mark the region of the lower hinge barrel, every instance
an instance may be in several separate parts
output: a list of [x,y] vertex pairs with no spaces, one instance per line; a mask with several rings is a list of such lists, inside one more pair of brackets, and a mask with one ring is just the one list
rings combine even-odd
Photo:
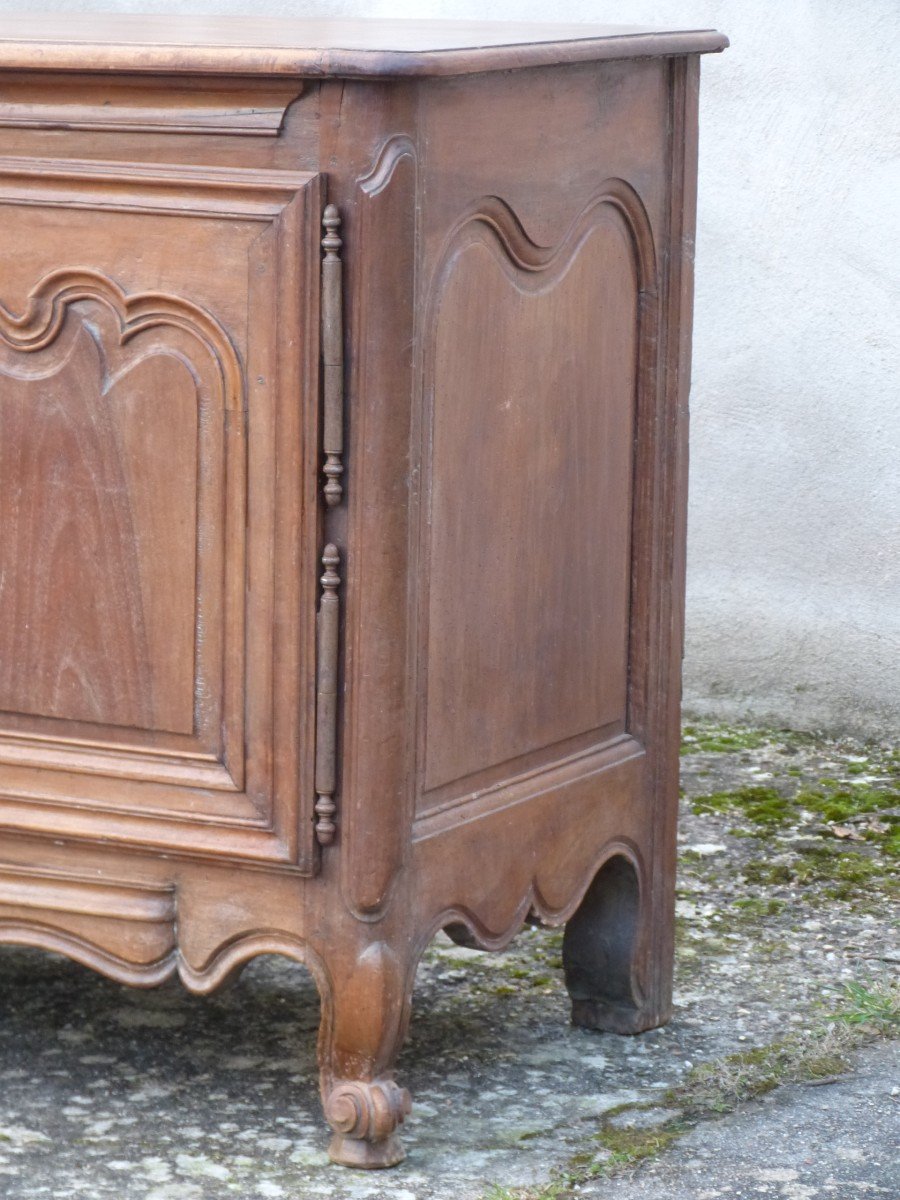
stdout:
[[339,573],[340,555],[335,544],[327,544],[322,555],[323,574],[321,578],[322,594],[317,619],[317,697],[316,701],[315,826],[316,839],[321,846],[331,845],[336,833],[337,733],[338,666],[340,601],[337,592],[341,579]]

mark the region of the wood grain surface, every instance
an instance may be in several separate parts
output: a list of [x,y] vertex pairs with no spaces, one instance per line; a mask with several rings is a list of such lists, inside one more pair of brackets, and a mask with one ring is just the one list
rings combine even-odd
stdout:
[[106,358],[99,329],[73,316],[48,366],[29,370],[19,361],[0,361],[0,529],[0,709],[70,720],[192,734],[194,726],[194,655],[198,423],[199,407],[196,383],[188,366],[175,355],[142,350],[115,372]]
[[439,76],[607,59],[720,51],[728,41],[714,30],[657,30],[636,26],[495,22],[372,20],[311,20],[259,17],[60,13],[45,15],[0,13],[0,69],[128,70],[200,74],[218,73],[325,76]]
[[537,752],[558,757],[607,726],[624,730],[630,563],[630,508],[639,286],[631,234],[617,209],[599,203],[553,254],[542,254],[517,235],[515,216],[507,209],[492,213],[493,223],[470,221],[450,250],[435,300],[434,354],[430,390],[432,426],[425,791],[486,771],[513,774]]

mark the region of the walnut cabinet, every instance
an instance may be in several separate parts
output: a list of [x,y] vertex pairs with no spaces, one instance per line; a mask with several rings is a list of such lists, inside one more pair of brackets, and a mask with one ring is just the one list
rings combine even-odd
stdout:
[[6,15],[0,32],[0,940],[58,950],[124,983],[150,987],[177,972],[191,991],[209,992],[261,952],[302,958],[322,992],[321,1087],[336,1162],[367,1167],[395,1164],[409,1096],[393,1075],[418,958],[437,930],[487,950],[503,947],[529,919],[565,926],[565,973],[577,1024],[629,1034],[666,1021],[670,1007],[692,265],[699,54],[724,48],[720,34],[615,28]]

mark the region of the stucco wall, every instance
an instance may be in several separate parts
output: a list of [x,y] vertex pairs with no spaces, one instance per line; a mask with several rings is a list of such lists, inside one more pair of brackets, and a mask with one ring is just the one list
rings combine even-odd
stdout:
[[892,733],[900,726],[900,73],[895,56],[900,39],[900,4],[895,0],[757,0],[742,4],[713,0],[566,0],[555,5],[537,0],[357,0],[343,3],[110,0],[85,4],[47,0],[0,0],[0,8],[291,12],[324,16],[425,16],[597,21],[719,27],[734,43],[725,55],[704,60],[694,366],[686,701],[690,710],[812,727]]

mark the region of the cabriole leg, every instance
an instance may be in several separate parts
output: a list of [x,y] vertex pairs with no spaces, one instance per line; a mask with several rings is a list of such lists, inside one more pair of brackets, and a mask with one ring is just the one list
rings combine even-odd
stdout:
[[394,1064],[405,1037],[409,1019],[413,972],[386,944],[376,943],[329,975],[329,996],[324,996],[319,1048],[322,1093],[325,1115],[334,1132],[328,1154],[334,1162],[347,1166],[366,1169],[391,1168],[405,1156],[397,1131],[411,1109],[410,1095],[394,1080]]

